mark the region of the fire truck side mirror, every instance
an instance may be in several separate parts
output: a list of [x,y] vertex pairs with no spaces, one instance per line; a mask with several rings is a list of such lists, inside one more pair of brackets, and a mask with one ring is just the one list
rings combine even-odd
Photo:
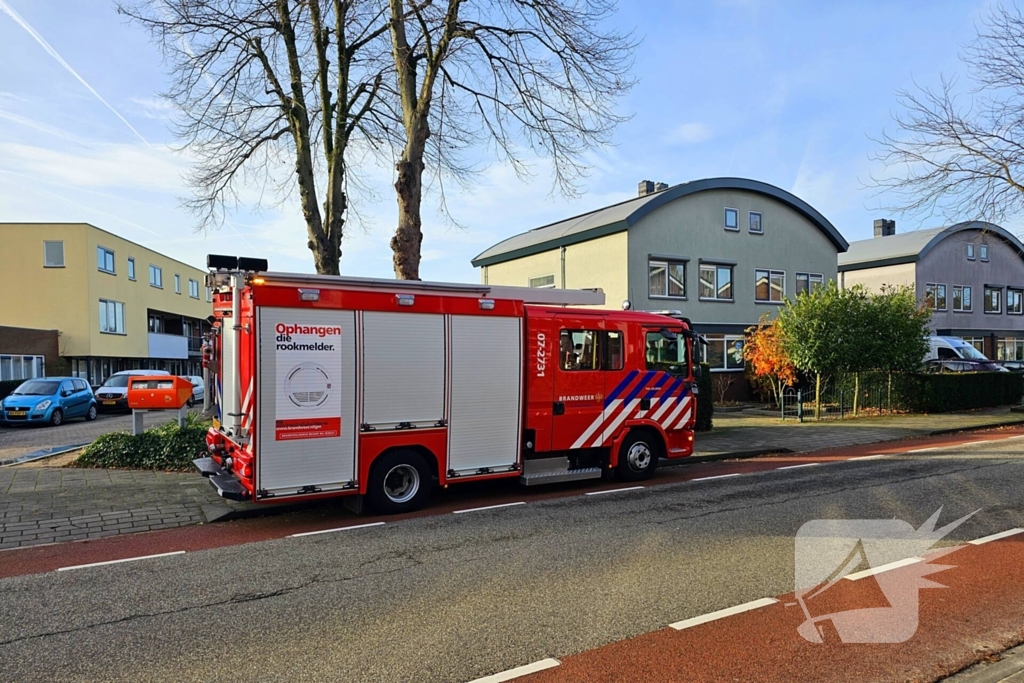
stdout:
[[698,364],[694,364],[692,371],[693,377],[695,380],[699,380],[702,375],[702,367]]

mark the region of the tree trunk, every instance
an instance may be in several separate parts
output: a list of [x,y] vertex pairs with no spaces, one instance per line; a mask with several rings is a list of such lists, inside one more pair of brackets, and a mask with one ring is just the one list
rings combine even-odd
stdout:
[[854,373],[855,380],[855,384],[853,402],[853,414],[855,418],[858,414],[859,402],[859,371]]
[[406,151],[396,165],[397,177],[395,184],[398,206],[398,225],[395,233],[391,240],[394,270],[397,279],[410,280],[419,280],[420,249],[423,238],[421,228],[422,174],[424,169],[422,147],[418,153],[407,145]]
[[816,421],[820,420],[821,396],[821,373],[816,373],[815,390],[815,419]]

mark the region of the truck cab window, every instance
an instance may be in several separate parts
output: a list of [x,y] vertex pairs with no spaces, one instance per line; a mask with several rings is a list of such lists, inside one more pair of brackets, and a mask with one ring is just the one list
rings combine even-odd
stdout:
[[624,364],[623,335],[622,331],[572,330],[562,330],[560,334],[560,343],[559,364],[561,369],[566,371],[621,370]]
[[664,371],[674,375],[684,376],[688,374],[686,351],[686,340],[681,335],[671,340],[660,331],[649,331],[646,335],[646,366],[648,370]]

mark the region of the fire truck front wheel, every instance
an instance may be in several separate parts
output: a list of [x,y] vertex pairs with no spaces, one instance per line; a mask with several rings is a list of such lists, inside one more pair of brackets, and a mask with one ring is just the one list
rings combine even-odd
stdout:
[[398,450],[381,455],[374,464],[371,472],[367,494],[371,504],[379,513],[394,514],[415,510],[423,506],[429,497],[432,486],[432,475],[423,456],[415,451],[409,450]]
[[652,476],[656,469],[661,450],[661,443],[655,434],[646,430],[633,430],[625,439],[620,448],[617,471],[620,478],[626,481],[638,481],[646,479]]

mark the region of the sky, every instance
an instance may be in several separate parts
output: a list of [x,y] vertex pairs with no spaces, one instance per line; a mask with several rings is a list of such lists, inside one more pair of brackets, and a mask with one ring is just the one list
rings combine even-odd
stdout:
[[[554,191],[544,158],[535,160],[533,181],[522,183],[509,168],[480,153],[479,161],[490,162],[468,190],[448,189],[448,205],[457,225],[441,216],[436,194],[424,202],[423,280],[479,281],[470,259],[507,236],[635,196],[638,182],[646,179],[674,184],[714,176],[748,177],[792,191],[826,216],[849,241],[868,238],[887,201],[869,186],[871,175],[883,172],[872,137],[893,129],[897,89],[938,83],[941,74],[965,76],[957,51],[972,39],[989,3],[972,1],[840,2],[761,0],[693,0],[686,2],[620,0],[616,23],[643,39],[635,55],[636,86],[619,106],[631,119],[617,128],[611,145],[588,154],[592,168],[577,197],[566,199]],[[183,181],[189,155],[178,151],[169,124],[172,111],[158,95],[168,83],[159,51],[139,27],[125,23],[107,0],[0,0],[0,222],[87,222],[201,268],[208,252],[267,257],[274,271],[314,272],[302,221],[295,198],[257,209],[255,188],[242,196],[249,201],[221,228],[198,234],[195,218],[179,206],[190,191]],[[373,194],[358,205],[365,225],[351,228],[343,244],[342,274],[392,278],[390,239],[397,217],[391,169],[368,166],[362,175]],[[935,219],[896,216],[899,232],[942,224]]]

